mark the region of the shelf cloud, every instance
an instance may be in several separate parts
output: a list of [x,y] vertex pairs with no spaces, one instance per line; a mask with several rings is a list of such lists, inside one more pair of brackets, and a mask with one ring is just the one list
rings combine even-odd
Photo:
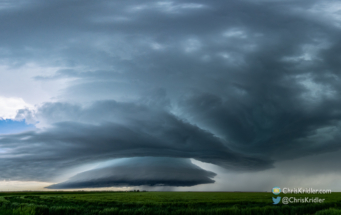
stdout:
[[103,187],[124,186],[194,186],[200,184],[204,184],[215,183],[212,179],[216,174],[210,171],[206,171],[191,163],[188,159],[166,158],[145,157],[143,158],[138,158],[124,159],[124,160],[106,167],[94,169],[77,174],[68,180],[64,182],[52,185],[46,188],[53,189],[68,189],[91,188]]

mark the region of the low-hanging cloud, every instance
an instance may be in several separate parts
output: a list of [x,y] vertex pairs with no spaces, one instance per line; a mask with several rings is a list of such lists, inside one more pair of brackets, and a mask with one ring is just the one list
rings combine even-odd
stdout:
[[105,187],[122,186],[193,186],[201,184],[215,183],[212,179],[216,174],[212,172],[204,170],[193,164],[189,159],[167,158],[144,157],[142,158],[134,158],[119,160],[115,163],[107,167],[99,168],[80,173],[72,177],[68,180],[64,182],[52,185],[46,188],[53,189],[68,189],[91,188]]
[[[228,169],[253,170],[259,170],[271,167],[272,161],[261,157],[244,155],[229,149],[219,138],[208,132],[179,119],[174,115],[158,109],[154,109],[142,104],[121,103],[114,101],[102,101],[85,108],[75,105],[56,103],[45,104],[35,113],[36,117],[40,117],[48,122],[50,126],[36,131],[2,136],[0,145],[8,151],[1,158],[6,165],[2,168],[3,173],[1,177],[5,179],[11,178],[40,179],[46,179],[56,175],[58,171],[85,163],[97,162],[117,158],[147,156],[161,157],[192,158],[205,162],[216,164]],[[31,166],[33,168],[22,168],[20,173],[19,169],[13,170],[15,166],[20,166],[25,163],[24,167]],[[40,168],[41,174],[34,174]],[[27,113],[31,115],[29,111],[22,111],[23,114]]]

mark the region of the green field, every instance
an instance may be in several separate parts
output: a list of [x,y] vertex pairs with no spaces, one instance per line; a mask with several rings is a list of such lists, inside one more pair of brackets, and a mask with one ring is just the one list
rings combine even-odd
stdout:
[[292,214],[302,215],[307,214],[314,214],[318,215],[331,214],[341,214],[341,193],[324,194],[324,195],[303,194],[299,195],[289,194],[279,196],[310,197],[319,197],[325,199],[325,203],[300,203],[285,205],[281,203],[277,205],[272,204],[273,193],[255,193],[221,192],[40,192],[29,192],[27,193],[21,192],[15,193],[0,193],[0,215],[65,215],[98,215],[121,214],[184,214],[241,214],[245,215],[262,214],[266,215],[271,214],[281,214],[285,215]]

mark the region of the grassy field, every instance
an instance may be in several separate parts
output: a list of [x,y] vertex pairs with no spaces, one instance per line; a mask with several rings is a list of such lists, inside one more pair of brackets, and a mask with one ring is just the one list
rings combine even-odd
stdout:
[[272,204],[273,193],[247,193],[207,192],[41,192],[43,193],[33,192],[26,193],[20,192],[15,193],[0,193],[0,215],[73,215],[98,215],[121,214],[181,214],[185,215],[190,214],[241,214],[245,215],[262,214],[266,215],[271,214],[275,215],[280,214],[286,215],[291,214],[295,214],[299,215],[310,214],[322,215],[329,214],[341,214],[341,193],[336,193],[320,195],[311,195],[305,194],[297,195],[291,194],[279,196],[310,197],[319,197],[325,199],[325,203],[310,203],[306,204],[300,203],[285,205],[281,203],[277,205]]

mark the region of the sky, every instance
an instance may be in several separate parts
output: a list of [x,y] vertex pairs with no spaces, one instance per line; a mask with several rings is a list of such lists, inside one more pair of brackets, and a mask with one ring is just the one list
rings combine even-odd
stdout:
[[341,191],[340,151],[341,127],[341,2],[329,0],[255,0],[167,1],[131,0],[125,1],[91,0],[0,0],[0,191],[23,190],[102,189],[123,190],[137,189],[159,191],[270,191],[274,186],[295,188],[304,187]]

